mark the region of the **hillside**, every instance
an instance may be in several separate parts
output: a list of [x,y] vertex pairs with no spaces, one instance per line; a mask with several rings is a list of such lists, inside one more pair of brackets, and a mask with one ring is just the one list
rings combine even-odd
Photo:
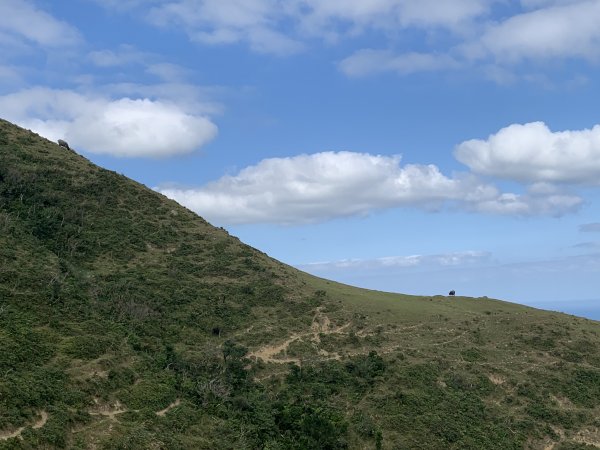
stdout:
[[485,298],[418,297],[367,291],[316,278],[269,258],[174,202],[121,175],[97,167],[79,155],[5,121],[0,123],[0,449],[39,448],[120,449],[405,449],[591,449],[600,447],[600,323]]

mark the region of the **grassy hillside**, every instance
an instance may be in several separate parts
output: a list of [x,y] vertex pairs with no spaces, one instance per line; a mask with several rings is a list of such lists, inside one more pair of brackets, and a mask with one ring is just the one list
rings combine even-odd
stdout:
[[405,449],[583,449],[600,447],[600,323],[488,299],[405,296],[357,289],[303,274],[244,244],[174,202],[118,174],[97,167],[80,156],[6,122],[0,120],[0,448],[191,449]]

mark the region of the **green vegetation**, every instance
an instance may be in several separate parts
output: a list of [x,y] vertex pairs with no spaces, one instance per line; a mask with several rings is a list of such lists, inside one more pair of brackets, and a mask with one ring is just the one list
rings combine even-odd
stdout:
[[600,447],[600,323],[489,299],[404,296],[358,289],[303,274],[240,242],[174,202],[118,174],[97,167],[80,156],[27,131],[0,120],[0,449],[40,448],[163,449],[515,449],[526,448],[583,449]]

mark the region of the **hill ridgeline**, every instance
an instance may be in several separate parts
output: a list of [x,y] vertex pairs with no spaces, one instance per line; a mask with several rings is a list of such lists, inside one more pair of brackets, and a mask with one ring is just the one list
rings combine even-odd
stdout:
[[78,154],[5,121],[0,121],[0,449],[63,448],[86,449],[425,449],[591,449],[600,447],[600,323],[484,298],[410,296],[359,289],[310,276],[274,260],[169,199],[121,175],[96,166]]

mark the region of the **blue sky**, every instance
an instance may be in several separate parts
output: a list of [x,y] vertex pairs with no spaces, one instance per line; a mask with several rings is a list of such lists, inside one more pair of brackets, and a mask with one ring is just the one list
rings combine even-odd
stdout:
[[127,175],[176,200],[250,244],[283,261],[320,276],[370,288],[417,294],[456,293],[498,298],[600,318],[600,303],[597,280],[600,270],[600,118],[598,113],[600,45],[600,2],[594,0],[148,0],[3,0],[0,4],[0,115],[53,140],[63,138],[93,162]]

